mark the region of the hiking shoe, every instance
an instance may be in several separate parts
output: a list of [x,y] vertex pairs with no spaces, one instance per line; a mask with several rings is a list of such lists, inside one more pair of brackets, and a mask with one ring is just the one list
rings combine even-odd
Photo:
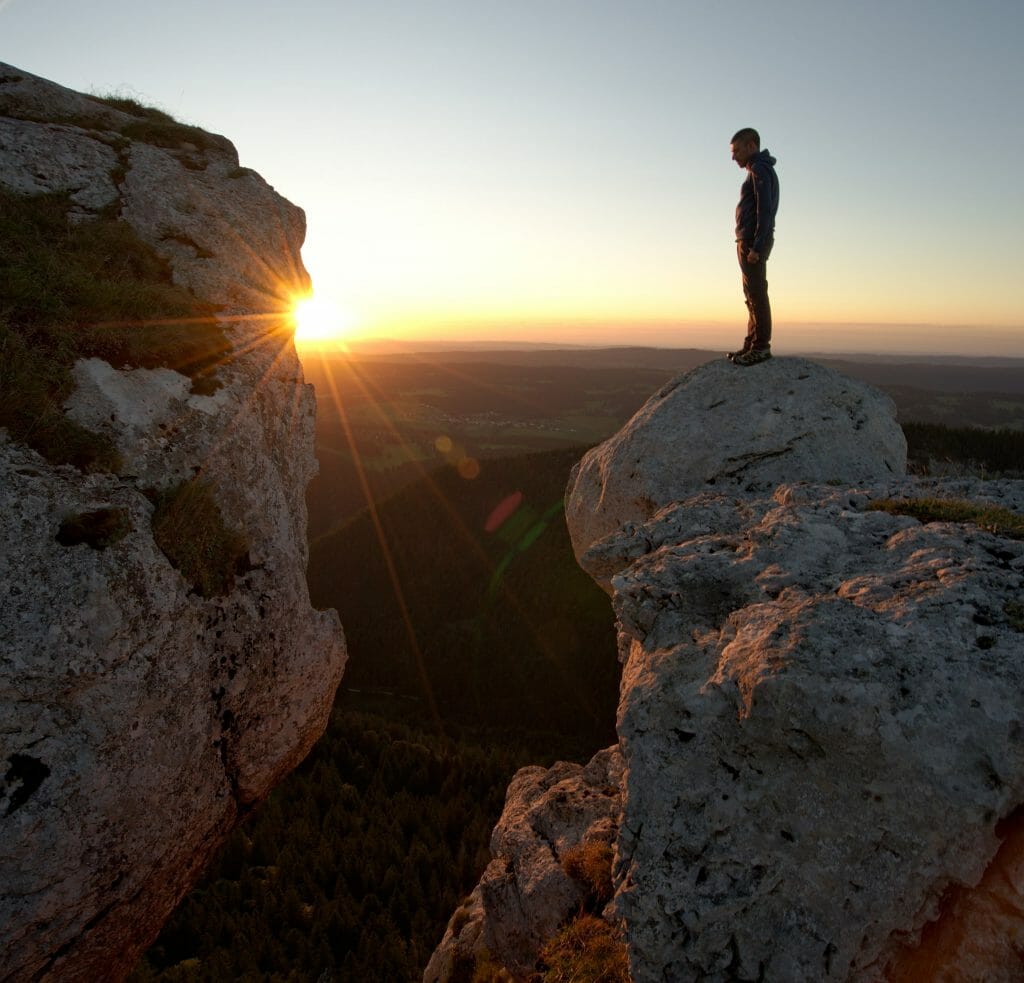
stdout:
[[726,357],[731,361],[733,361],[738,357],[744,355],[751,350],[745,346],[739,350],[727,353]]
[[770,349],[752,349],[735,355],[732,360],[734,364],[742,366],[751,366],[768,360],[772,357]]

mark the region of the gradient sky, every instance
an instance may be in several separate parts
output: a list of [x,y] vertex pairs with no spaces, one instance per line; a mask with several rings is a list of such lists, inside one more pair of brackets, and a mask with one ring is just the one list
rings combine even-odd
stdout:
[[308,212],[309,232],[304,255],[317,289],[344,309],[355,333],[689,345],[740,343],[745,321],[733,243],[733,210],[743,175],[729,158],[729,137],[740,126],[754,125],[779,163],[781,206],[769,276],[776,315],[776,349],[933,351],[1024,355],[1021,230],[1024,225],[1023,0],[784,0],[714,3],[703,0],[295,0],[289,4],[212,0],[151,4],[113,0],[0,0],[0,59],[79,90],[130,95],[233,139],[243,161]]

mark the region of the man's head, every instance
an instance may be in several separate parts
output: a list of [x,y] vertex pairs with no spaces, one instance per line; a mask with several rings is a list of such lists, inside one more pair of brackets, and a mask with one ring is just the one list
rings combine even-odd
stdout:
[[760,137],[756,130],[750,127],[741,129],[732,137],[731,142],[732,159],[742,168],[746,168],[752,158],[760,149]]

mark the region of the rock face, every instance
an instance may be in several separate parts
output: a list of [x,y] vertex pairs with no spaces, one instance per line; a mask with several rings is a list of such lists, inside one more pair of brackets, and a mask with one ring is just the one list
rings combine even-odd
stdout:
[[[635,979],[871,979],[935,917],[950,885],[976,885],[999,846],[996,826],[1024,801],[1024,634],[1014,606],[1024,584],[1024,543],[1005,540],[972,526],[934,524],[866,509],[872,497],[951,493],[949,488],[895,483],[868,491],[815,486],[781,486],[774,495],[711,502],[706,493],[667,509],[640,530],[651,550],[612,578],[626,659],[618,725],[627,770],[624,813],[618,841],[618,909],[627,924]],[[1007,485],[969,490],[1024,510],[1024,487]]]
[[[614,918],[622,921],[636,983],[700,980],[1018,979],[1024,972],[1016,940],[1023,931],[1024,777],[1024,543],[965,522],[921,522],[882,500],[954,499],[1024,513],[1024,482],[907,478],[891,405],[877,393],[800,360],[779,359],[748,370],[720,362],[698,369],[656,395],[618,435],[586,456],[571,477],[567,510],[581,565],[612,592],[624,668],[617,724],[624,769],[616,848]],[[493,938],[507,931],[497,912],[476,930]],[[506,923],[521,937],[522,913]],[[747,404],[763,407],[738,425]]]
[[[119,369],[97,359],[80,362],[67,412],[79,423],[112,436],[124,462],[118,474],[81,474],[0,437],[0,858],[0,977],[5,979],[116,980],[127,972],[235,823],[302,759],[324,728],[346,657],[336,613],[311,610],[306,587],[305,487],[317,468],[313,453],[314,402],[287,331],[266,315],[281,311],[286,295],[308,284],[299,256],[305,217],[251,172],[241,172],[229,142],[207,135],[203,145],[162,147],[131,138],[132,117],[16,69],[0,64],[0,185],[22,192],[67,191],[83,216],[112,207],[171,263],[176,281],[222,309],[233,353],[217,374],[222,386],[209,397],[193,394],[187,378],[170,369]],[[153,542],[153,505],[142,489],[168,487],[198,475],[209,485],[227,524],[245,535],[249,560],[226,597],[199,597]],[[64,520],[93,513],[119,516],[123,535],[110,543],[62,545],[58,538]]]
[[299,253],[306,231],[303,211],[281,197],[256,173],[240,166],[236,150],[226,138],[188,127],[175,127],[124,112],[0,62],[0,185],[21,194],[67,192],[82,218],[111,207],[147,242],[172,261],[175,282],[220,307],[264,314],[287,308],[292,294],[310,284]]
[[662,507],[706,486],[735,495],[773,489],[781,481],[862,480],[905,473],[906,443],[890,398],[866,385],[805,359],[776,358],[746,373],[726,360],[711,361],[671,382],[651,398],[620,432],[587,454],[571,474],[565,512],[578,558],[594,543],[627,523],[647,519]]
[[613,842],[621,808],[622,761],[617,746],[598,753],[585,767],[561,761],[548,770],[538,767],[520,769],[510,784],[504,810],[491,838],[492,859],[477,887],[452,917],[443,940],[424,973],[425,983],[472,978],[474,964],[489,958],[521,977],[530,975],[539,950],[565,920],[579,909],[585,892],[562,866],[572,846]]

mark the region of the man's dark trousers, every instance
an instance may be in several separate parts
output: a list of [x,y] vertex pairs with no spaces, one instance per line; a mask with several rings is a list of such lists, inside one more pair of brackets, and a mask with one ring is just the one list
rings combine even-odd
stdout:
[[742,276],[743,290],[748,311],[748,325],[745,349],[769,349],[771,339],[772,325],[766,273],[766,265],[773,243],[769,241],[759,255],[759,262],[751,264],[746,259],[752,245],[749,241],[737,241],[737,254]]

